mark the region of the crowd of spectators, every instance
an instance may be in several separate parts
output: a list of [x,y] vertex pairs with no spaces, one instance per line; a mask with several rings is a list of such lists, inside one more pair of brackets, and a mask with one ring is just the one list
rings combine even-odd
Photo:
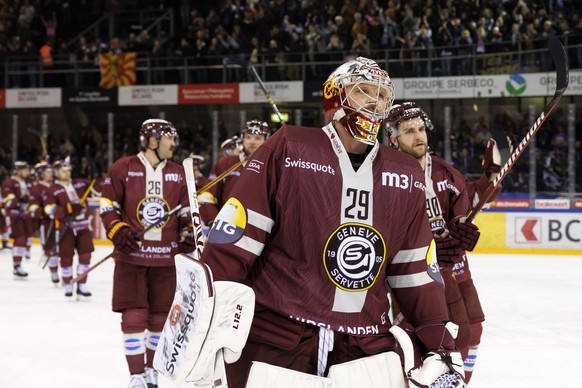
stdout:
[[[473,73],[471,55],[495,53],[500,55],[478,59],[478,72],[486,72],[489,66],[498,68],[504,53],[545,48],[547,37],[560,36],[569,43],[570,68],[582,67],[582,17],[573,0],[517,1],[492,0],[488,1],[456,0],[401,1],[395,0],[223,0],[205,3],[186,0],[161,2],[100,0],[22,0],[18,1],[0,1],[0,62],[10,64],[0,67],[0,71],[8,70],[9,77],[0,76],[0,87],[25,87],[74,85],[70,74],[40,79],[33,66],[59,66],[59,58],[75,62],[82,68],[98,70],[98,53],[138,52],[138,57],[149,57],[153,67],[178,65],[186,59],[193,70],[188,73],[153,71],[149,82],[160,83],[208,82],[214,76],[196,67],[223,63],[223,59],[246,60],[257,65],[268,65],[267,80],[299,80],[302,76],[295,63],[305,60],[310,79],[320,80],[328,71],[321,64],[327,61],[341,61],[347,55],[372,55],[379,50],[390,50],[390,73],[396,76],[455,75]],[[453,162],[464,172],[477,174],[484,142],[501,124],[516,127],[515,134],[528,127],[526,120],[517,120],[498,115],[487,120],[484,116],[472,124],[462,120],[455,126]],[[49,151],[56,159],[68,153],[75,157],[78,175],[98,175],[106,172],[107,162],[105,144],[100,138],[104,128],[76,130],[74,136],[49,137]],[[175,20],[175,34],[156,34],[144,24],[114,30],[128,32],[122,36],[77,35],[88,25],[103,15],[154,9],[161,11],[172,9]],[[554,120],[556,136],[547,139],[540,135],[539,149],[538,187],[552,191],[564,191],[567,184],[566,153],[563,143],[565,123]],[[128,128],[115,135],[116,157],[135,152],[134,128]],[[197,140],[197,153],[208,153],[208,123],[200,123],[198,127],[190,128],[184,123],[182,130]],[[550,70],[548,55],[533,55],[520,61],[534,71]],[[527,191],[527,169],[517,167],[507,190]],[[83,86],[99,85],[99,72],[82,73],[80,81]],[[11,152],[0,147],[0,174],[6,175]],[[33,162],[36,157],[22,144],[18,153]],[[233,78],[241,82],[252,76],[244,72],[231,74]],[[15,63],[11,58],[30,58],[27,65]],[[183,158],[190,149],[178,152],[177,158]],[[434,144],[437,151],[442,150],[442,141]],[[14,70],[30,70],[30,74],[20,74]]]
[[[37,86],[40,81],[33,71],[36,66],[75,66],[94,71],[83,73],[82,85],[98,85],[98,53],[139,52],[139,58],[148,58],[150,77],[138,73],[138,82],[168,83],[201,82],[222,76],[209,73],[203,67],[223,64],[224,58],[242,59],[255,64],[268,65],[266,77],[270,80],[300,79],[303,75],[293,63],[309,62],[307,76],[315,80],[321,78],[323,62],[339,62],[347,55],[370,55],[375,52],[379,58],[385,58],[376,50],[389,50],[389,71],[400,76],[455,75],[504,69],[506,74],[517,67],[518,71],[548,71],[552,65],[548,57],[528,50],[545,49],[548,37],[561,35],[571,47],[571,67],[582,67],[582,18],[573,0],[517,1],[495,0],[486,1],[454,0],[403,1],[393,0],[222,0],[215,3],[184,0],[170,2],[112,1],[21,0],[0,2],[0,59],[22,57],[26,62],[9,62],[13,70],[32,71],[24,76],[12,70],[6,87],[22,87]],[[76,36],[87,24],[105,14],[154,9],[160,11],[172,9],[176,26],[173,36],[166,31],[150,30],[146,24],[122,28],[116,25],[112,30],[123,32],[124,36],[106,36],[110,29],[105,27],[96,36],[90,32],[80,38]],[[60,78],[50,77],[42,82],[79,83],[64,73]],[[244,80],[247,73],[232,74],[238,81]],[[529,54],[519,57],[509,54],[526,50]],[[191,70],[174,71],[185,63]],[[157,70],[168,66],[173,67],[174,72]]]

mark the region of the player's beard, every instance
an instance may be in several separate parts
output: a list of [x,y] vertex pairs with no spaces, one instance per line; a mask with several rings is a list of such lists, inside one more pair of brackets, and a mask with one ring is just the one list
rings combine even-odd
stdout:
[[422,142],[422,146],[418,143],[420,142],[415,142],[412,146],[404,145],[400,142],[400,150],[412,156],[416,159],[418,160],[422,158],[426,154],[428,150],[428,146],[426,142]]

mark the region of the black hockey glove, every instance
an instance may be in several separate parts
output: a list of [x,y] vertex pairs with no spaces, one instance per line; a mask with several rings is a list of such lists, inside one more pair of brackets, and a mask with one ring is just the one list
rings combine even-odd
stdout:
[[450,237],[454,240],[458,241],[458,246],[462,249],[466,251],[471,251],[475,248],[476,244],[479,240],[480,234],[478,227],[472,223],[468,222],[453,222],[448,228],[450,233]]
[[482,165],[484,169],[487,174],[495,173],[499,173],[501,166],[500,167],[501,161],[501,155],[498,147],[496,142],[492,137],[487,141],[487,145],[485,151],[483,160]]
[[177,248],[180,253],[191,253],[196,250],[196,243],[195,239],[191,236],[187,236],[182,239],[182,241],[178,242],[178,246]]
[[465,252],[459,245],[459,240],[453,239],[450,235],[442,238],[435,238],[437,259],[440,262],[455,263],[461,260]]
[[82,213],[84,209],[84,207],[82,204],[78,203],[68,203],[67,205],[67,209],[68,213],[74,217]]
[[139,245],[135,238],[134,234],[129,227],[127,223],[117,220],[110,223],[107,227],[107,236],[113,243],[116,250],[121,253],[128,255],[133,252],[139,250]]

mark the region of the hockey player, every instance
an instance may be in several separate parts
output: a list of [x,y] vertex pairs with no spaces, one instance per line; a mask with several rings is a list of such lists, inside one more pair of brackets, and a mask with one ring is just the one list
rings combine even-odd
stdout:
[[[406,102],[392,107],[386,121],[386,127],[390,142],[393,147],[416,158],[424,170],[426,185],[426,208],[436,243],[438,261],[445,284],[445,294],[451,321],[459,326],[456,343],[462,354],[466,366],[465,375],[467,384],[470,379],[476,355],[476,348],[480,341],[484,316],[476,289],[473,283],[465,251],[473,249],[479,237],[478,227],[471,223],[457,223],[458,219],[467,215],[471,209],[471,197],[476,189],[468,190],[465,176],[443,159],[429,152],[428,137],[434,126],[426,113],[415,102]],[[468,360],[469,347],[473,347],[472,359]]]
[[203,188],[207,184],[211,182],[210,178],[205,177],[203,173],[206,164],[206,160],[203,156],[192,153],[188,156],[193,159],[193,164],[195,180],[196,188],[199,189]]
[[[152,367],[153,358],[165,319],[170,309],[175,288],[174,255],[178,252],[191,252],[193,244],[190,238],[181,238],[182,233],[191,232],[187,192],[183,168],[170,160],[178,143],[178,134],[171,122],[159,119],[150,119],[143,122],[139,132],[140,153],[120,159],[112,165],[103,184],[100,202],[100,214],[109,239],[114,243],[115,251],[112,308],[114,312],[120,312],[125,354],[131,376],[129,386],[138,388],[157,387],[157,373]],[[139,244],[133,237],[149,225],[157,223],[177,205],[184,206],[178,213],[146,233]]]
[[10,224],[7,221],[7,217],[6,212],[4,206],[4,198],[3,198],[0,189],[0,237],[2,241],[2,245],[0,249],[11,249],[12,247],[8,244],[9,238],[9,228]]
[[[76,252],[78,256],[77,275],[84,273],[89,267],[92,253],[94,249],[91,230],[89,228],[89,216],[87,207],[82,201],[91,184],[85,179],[71,179],[72,167],[68,159],[53,162],[55,181],[45,192],[43,197],[45,214],[53,218],[55,231],[55,250],[60,259],[62,281],[65,288],[65,297],[69,298],[73,296],[73,285],[71,281],[73,277],[73,258]],[[87,277],[83,277],[77,284],[76,294],[81,298],[88,298],[92,295],[86,285]]]
[[216,179],[217,177],[231,169],[237,164],[239,165],[208,190],[200,194],[199,200],[200,206],[200,214],[203,221],[206,225],[211,226],[218,212],[229,197],[231,191],[245,164],[248,159],[265,141],[269,136],[269,128],[267,122],[256,119],[247,121],[241,132],[243,153],[225,156],[219,159],[214,166],[209,176],[210,181]]
[[32,186],[30,192],[30,198],[29,211],[32,217],[39,225],[39,232],[43,251],[46,258],[52,281],[55,285],[59,283],[58,265],[59,259],[55,245],[55,221],[44,212],[47,189],[53,184],[53,167],[46,162],[40,162],[35,165],[34,169],[38,179],[37,183]]
[[2,187],[2,195],[4,199],[4,207],[6,214],[9,218],[11,234],[13,241],[13,247],[12,251],[14,272],[13,273],[16,278],[25,278],[29,275],[21,266],[22,259],[27,253],[27,242],[32,236],[32,225],[30,215],[28,211],[29,191],[27,180],[30,174],[30,167],[26,161],[15,161],[14,165],[12,177],[4,181]]
[[[431,265],[432,237],[425,210],[424,177],[419,164],[407,155],[380,144],[377,139],[378,130],[394,99],[393,85],[387,73],[371,60],[359,57],[338,67],[323,85],[324,109],[329,123],[321,129],[284,125],[252,155],[213,224],[201,260],[211,268],[215,281],[228,280],[252,285],[256,300],[255,312],[247,342],[237,362],[226,365],[229,387],[243,388],[247,380],[257,382],[282,374],[298,376],[304,387],[313,387],[329,370],[355,360],[362,362],[359,376],[350,375],[351,381],[375,381],[374,387],[385,386],[384,374],[402,378],[400,362],[391,370],[385,365],[373,369],[373,357],[392,350],[396,344],[389,330],[387,288],[388,283],[426,356],[423,365],[409,373],[413,385],[429,385],[444,373],[461,380],[462,365],[452,337],[445,325],[448,318],[442,282],[438,269]],[[434,366],[436,373],[425,373]]]

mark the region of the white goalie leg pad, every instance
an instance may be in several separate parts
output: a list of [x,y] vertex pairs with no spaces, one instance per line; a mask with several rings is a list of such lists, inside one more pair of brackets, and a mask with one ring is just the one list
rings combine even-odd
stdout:
[[332,380],[334,388],[350,388],[357,387],[380,388],[407,388],[404,376],[400,358],[395,352],[391,351],[331,366],[329,370],[328,377]]
[[215,289],[214,310],[211,323],[199,357],[190,373],[186,376],[186,381],[201,385],[215,381],[215,363],[218,354],[222,349],[225,363],[232,363],[238,360],[248,337],[254,313],[255,298],[254,291],[249,287],[240,283],[225,281],[218,281],[213,284]]
[[271,388],[275,387],[280,388],[335,388],[331,379],[292,370],[260,362],[253,362],[250,371],[246,386],[246,388]]
[[153,366],[162,374],[173,381],[182,382],[197,361],[209,328],[214,308],[214,291],[212,274],[208,266],[185,255],[175,255],[176,277],[176,289],[172,307],[165,323],[155,354]]

